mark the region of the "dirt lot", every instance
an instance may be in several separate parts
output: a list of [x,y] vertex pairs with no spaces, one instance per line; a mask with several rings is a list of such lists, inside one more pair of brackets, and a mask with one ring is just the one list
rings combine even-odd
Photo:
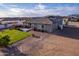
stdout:
[[65,30],[61,31],[56,31],[56,32],[51,34],[47,33],[45,33],[34,31],[30,31],[33,33],[37,36],[39,36],[39,38],[32,37],[32,36],[16,43],[11,46],[15,46],[15,49],[11,48],[7,49],[9,48],[2,49],[1,52],[2,53],[7,53],[2,55],[27,55],[32,56],[30,55],[35,56],[41,56],[39,55],[44,56],[56,56],[54,55],[58,56],[62,55],[63,56],[69,56],[74,55],[75,56],[79,56],[79,29],[78,25],[79,25],[78,23],[74,23],[75,24],[75,26],[71,25],[74,24],[72,23],[69,23],[69,26],[63,29]]

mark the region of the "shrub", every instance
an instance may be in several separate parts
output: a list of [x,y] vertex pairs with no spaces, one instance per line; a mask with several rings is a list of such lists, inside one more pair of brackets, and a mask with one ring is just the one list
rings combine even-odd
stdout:
[[10,39],[11,38],[7,35],[6,35],[1,38],[0,39],[0,46],[5,46],[9,45]]

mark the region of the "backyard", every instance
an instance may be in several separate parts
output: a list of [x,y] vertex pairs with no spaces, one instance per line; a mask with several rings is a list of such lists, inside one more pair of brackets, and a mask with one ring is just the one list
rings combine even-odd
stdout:
[[10,37],[10,41],[9,44],[11,44],[18,41],[23,39],[31,35],[31,33],[27,32],[25,32],[13,29],[9,30],[11,29],[6,29],[0,32],[0,38],[6,35],[8,35]]
[[[5,55],[5,56],[72,56],[73,55],[73,56],[79,56],[79,23],[76,22],[69,22],[68,26],[64,28],[64,30],[61,31],[59,30],[53,33],[46,33],[47,32],[33,31],[32,29],[31,31],[27,32],[18,31],[18,30],[9,30],[7,29],[7,30],[4,30],[0,32],[1,35],[0,36],[3,35],[4,36],[4,35],[9,35],[10,36],[10,39],[11,41],[10,41],[10,44],[12,44],[11,46],[8,47],[0,48],[0,57],[2,55],[2,56]],[[29,37],[28,36],[31,35],[30,33],[34,34],[35,36],[39,36],[39,38],[35,37],[33,35]],[[21,38],[25,38],[22,41]],[[16,42],[16,43],[12,44],[13,42]],[[18,41],[18,40],[21,40],[21,41]],[[17,43],[16,41],[18,41]],[[29,34],[28,34],[29,33]],[[27,37],[28,37],[28,38]]]

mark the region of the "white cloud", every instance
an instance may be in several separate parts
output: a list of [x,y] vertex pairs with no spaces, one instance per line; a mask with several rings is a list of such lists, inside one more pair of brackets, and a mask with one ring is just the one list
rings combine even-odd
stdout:
[[44,4],[39,4],[34,7],[34,9],[27,9],[15,7],[10,7],[3,4],[0,4],[0,6],[5,7],[5,11],[4,8],[2,11],[0,8],[0,17],[12,17],[25,16],[40,16],[53,15],[66,15],[75,13],[79,13],[79,7],[57,7],[50,9],[46,9],[47,6],[43,5]]
[[17,8],[10,8],[11,13],[12,12],[17,12],[15,13],[19,12],[18,13],[25,11],[25,9]]
[[39,10],[47,8],[45,7],[47,6],[40,4],[42,3],[38,4],[36,7],[35,5],[35,9],[39,9]]

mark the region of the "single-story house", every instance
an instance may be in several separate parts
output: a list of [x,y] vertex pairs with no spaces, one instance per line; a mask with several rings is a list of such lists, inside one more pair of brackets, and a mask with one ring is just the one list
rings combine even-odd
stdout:
[[26,26],[30,27],[35,30],[38,30],[48,32],[53,32],[58,29],[62,29],[64,28],[62,27],[66,25],[65,20],[69,20],[68,19],[60,16],[52,16],[48,17],[41,17],[37,19],[30,19],[26,20]]
[[2,19],[1,24],[6,25],[6,27],[11,24],[11,25],[16,26],[23,26],[23,21],[24,23],[27,18],[26,19],[22,17],[23,18],[17,17],[14,18],[2,18],[3,20]]

